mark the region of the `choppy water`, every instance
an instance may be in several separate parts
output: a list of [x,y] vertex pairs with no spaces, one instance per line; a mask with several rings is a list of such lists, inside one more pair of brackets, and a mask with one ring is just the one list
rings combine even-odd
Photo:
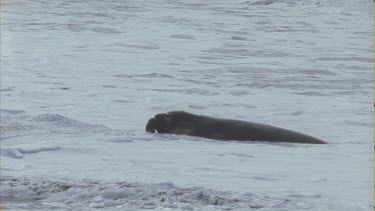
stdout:
[[[25,202],[8,205],[13,209],[88,209],[104,207],[108,209],[202,210],[366,210],[372,207],[373,119],[373,18],[372,1],[329,0],[323,1],[266,0],[262,1],[122,1],[118,0],[98,1],[39,1],[5,0],[1,6],[1,123],[5,130],[1,137],[2,197],[28,198]],[[145,123],[153,114],[172,110],[184,110],[194,113],[270,124],[310,134],[330,143],[324,146],[282,144],[222,142],[185,137],[148,134],[144,131]],[[138,191],[145,199],[134,198],[134,190]],[[132,184],[126,189],[119,184],[125,182]],[[62,183],[72,188],[61,189]]]

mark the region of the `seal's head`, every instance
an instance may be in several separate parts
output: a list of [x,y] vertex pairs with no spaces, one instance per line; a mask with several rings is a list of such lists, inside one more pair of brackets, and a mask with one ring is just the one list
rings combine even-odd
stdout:
[[179,111],[172,111],[172,112],[156,114],[153,118],[149,119],[149,120],[146,126],[146,130],[147,132],[156,133],[167,133],[184,134],[191,130],[192,128],[192,122],[197,119],[196,118],[194,114],[191,114],[187,112]]
[[168,133],[169,131],[169,126],[171,122],[171,118],[169,114],[167,113],[166,113],[155,114],[154,118],[149,119],[149,120],[146,126],[146,130],[147,132],[158,133]]

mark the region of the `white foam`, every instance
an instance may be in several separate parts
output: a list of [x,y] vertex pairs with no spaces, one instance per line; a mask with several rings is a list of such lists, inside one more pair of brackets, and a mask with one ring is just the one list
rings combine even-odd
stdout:
[[[109,183],[85,180],[83,181],[62,180],[34,179],[10,177],[1,177],[1,196],[38,200],[38,203],[34,203],[36,210],[42,203],[48,207],[39,207],[45,209],[53,207],[59,209],[63,208],[68,204],[73,209],[81,209],[86,207],[120,209],[155,209],[159,210],[166,209],[199,210],[242,210],[251,207],[257,207],[261,210],[267,210],[273,206],[277,206],[281,209],[298,209],[299,206],[297,202],[285,202],[281,199],[251,194],[242,194],[218,191],[200,187],[179,187],[170,182],[166,183],[152,184],[131,183],[123,182]],[[14,207],[24,206],[24,204],[10,205]]]
[[55,151],[60,149],[60,147],[58,146],[50,146],[48,147],[43,147],[27,148],[19,148],[19,151],[24,154],[31,153],[36,153],[44,151]]
[[55,151],[60,149],[60,147],[58,146],[44,146],[42,147],[33,147],[15,148],[1,148],[0,153],[3,156],[9,157],[11,158],[18,159],[22,158],[25,154],[42,152],[45,151]]

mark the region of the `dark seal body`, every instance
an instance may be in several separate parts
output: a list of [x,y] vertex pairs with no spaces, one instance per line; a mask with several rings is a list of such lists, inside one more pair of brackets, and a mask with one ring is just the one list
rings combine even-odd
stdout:
[[154,117],[149,120],[146,126],[146,131],[154,133],[165,133],[185,135],[204,137],[209,139],[226,140],[251,141],[285,142],[296,143],[321,144],[325,144],[326,142],[308,135],[293,131],[268,125],[237,120],[215,118],[201,115],[197,115],[182,111],[172,111],[172,112],[156,114]]

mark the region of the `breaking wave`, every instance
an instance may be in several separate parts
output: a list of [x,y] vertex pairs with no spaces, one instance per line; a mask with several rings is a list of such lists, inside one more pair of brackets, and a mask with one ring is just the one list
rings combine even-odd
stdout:
[[[258,196],[251,193],[238,193],[218,191],[202,187],[179,187],[170,182],[153,184],[131,183],[125,181],[119,182],[101,182],[90,180],[77,181],[69,180],[31,179],[23,177],[16,177],[6,176],[1,178],[1,198],[6,201],[9,200],[18,201],[18,203],[12,203],[13,208],[54,209],[76,209],[83,210],[95,208],[104,208],[112,210],[146,209],[161,210],[169,209],[196,210],[273,210],[302,209],[311,207],[311,205],[300,201],[295,203],[293,196],[283,199],[266,196]],[[320,196],[315,196],[301,195],[294,198],[320,198]]]
[[[107,134],[120,135],[124,133],[124,131],[114,130],[103,125],[97,124],[93,124],[80,121],[76,120],[57,114],[49,113],[32,116],[27,115],[22,112],[10,112],[1,110],[2,114],[1,124],[3,128],[3,132],[1,135],[1,140],[3,141],[24,136],[31,136],[36,134],[44,136],[63,134],[69,136],[79,137],[84,135],[97,134]],[[15,148],[12,153],[8,152],[11,154],[17,154]]]

